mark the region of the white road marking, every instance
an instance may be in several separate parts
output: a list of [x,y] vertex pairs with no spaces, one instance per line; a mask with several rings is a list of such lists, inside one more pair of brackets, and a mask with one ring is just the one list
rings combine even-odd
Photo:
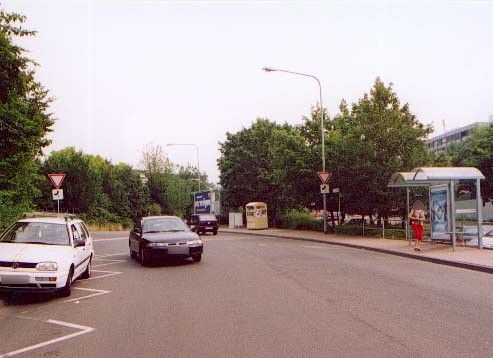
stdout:
[[102,259],[98,259],[98,261],[108,261],[109,263],[100,264],[94,265],[92,265],[93,268],[98,267],[106,266],[115,264],[119,263],[126,262],[125,260],[116,260]]
[[97,270],[92,270],[92,272],[97,272],[106,273],[108,274],[104,275],[93,277],[86,279],[80,280],[80,282],[84,282],[89,281],[106,277],[117,275],[121,274],[122,272],[109,271]]
[[71,289],[87,291],[96,292],[96,293],[85,296],[80,297],[66,300],[63,302],[70,302],[77,301],[93,297],[109,293],[112,291],[94,289],[84,288],[74,287]]
[[51,320],[44,321],[51,324],[63,325],[62,326],[81,330],[80,331],[47,341],[37,344],[30,346],[14,351],[0,355],[0,358],[9,357],[22,353],[43,347],[49,345],[73,338],[77,336],[91,332],[95,330],[95,328],[79,325],[74,324],[50,319]]
[[126,252],[111,254],[104,254],[98,255],[97,253],[94,257],[94,259],[102,259],[107,257],[118,256],[125,255],[129,255],[129,253],[128,251]]
[[122,240],[128,240],[128,237],[125,237],[121,238],[114,238],[98,239],[94,239],[91,241],[96,242],[113,241]]

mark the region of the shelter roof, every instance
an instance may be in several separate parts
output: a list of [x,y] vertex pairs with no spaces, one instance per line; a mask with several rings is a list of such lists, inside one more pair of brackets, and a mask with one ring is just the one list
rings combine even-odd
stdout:
[[414,176],[413,179],[416,180],[437,180],[468,179],[485,179],[484,175],[476,168],[472,167],[422,167],[413,169]]
[[397,172],[392,175],[388,182],[387,187],[407,187],[426,186],[437,185],[446,183],[450,180],[469,179],[485,179],[484,175],[477,169],[473,167],[419,167],[414,169],[410,172]]

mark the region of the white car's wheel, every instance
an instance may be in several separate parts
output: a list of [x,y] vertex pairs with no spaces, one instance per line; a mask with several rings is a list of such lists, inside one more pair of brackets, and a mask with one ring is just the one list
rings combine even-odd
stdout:
[[91,270],[92,262],[92,256],[89,260],[88,264],[85,271],[82,273],[81,278],[83,279],[87,279],[91,277],[92,269]]
[[73,274],[73,268],[71,268],[67,278],[66,284],[65,285],[61,292],[61,296],[64,297],[69,297],[71,294],[71,290]]

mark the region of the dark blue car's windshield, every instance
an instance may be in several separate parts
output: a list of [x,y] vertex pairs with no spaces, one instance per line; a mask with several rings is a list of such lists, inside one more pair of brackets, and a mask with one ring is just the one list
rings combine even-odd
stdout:
[[189,229],[187,225],[179,218],[158,218],[154,219],[148,219],[143,222],[143,233],[164,232],[169,232],[188,231]]

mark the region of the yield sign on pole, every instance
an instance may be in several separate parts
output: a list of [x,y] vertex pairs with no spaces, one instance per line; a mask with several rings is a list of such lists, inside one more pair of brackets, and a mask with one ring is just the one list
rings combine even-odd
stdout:
[[59,189],[65,177],[65,174],[61,173],[56,173],[58,174],[48,174],[48,176],[51,181],[55,187],[55,188]]
[[331,177],[331,173],[329,172],[317,172],[317,174],[320,179],[322,183],[322,184],[326,184],[330,178]]

